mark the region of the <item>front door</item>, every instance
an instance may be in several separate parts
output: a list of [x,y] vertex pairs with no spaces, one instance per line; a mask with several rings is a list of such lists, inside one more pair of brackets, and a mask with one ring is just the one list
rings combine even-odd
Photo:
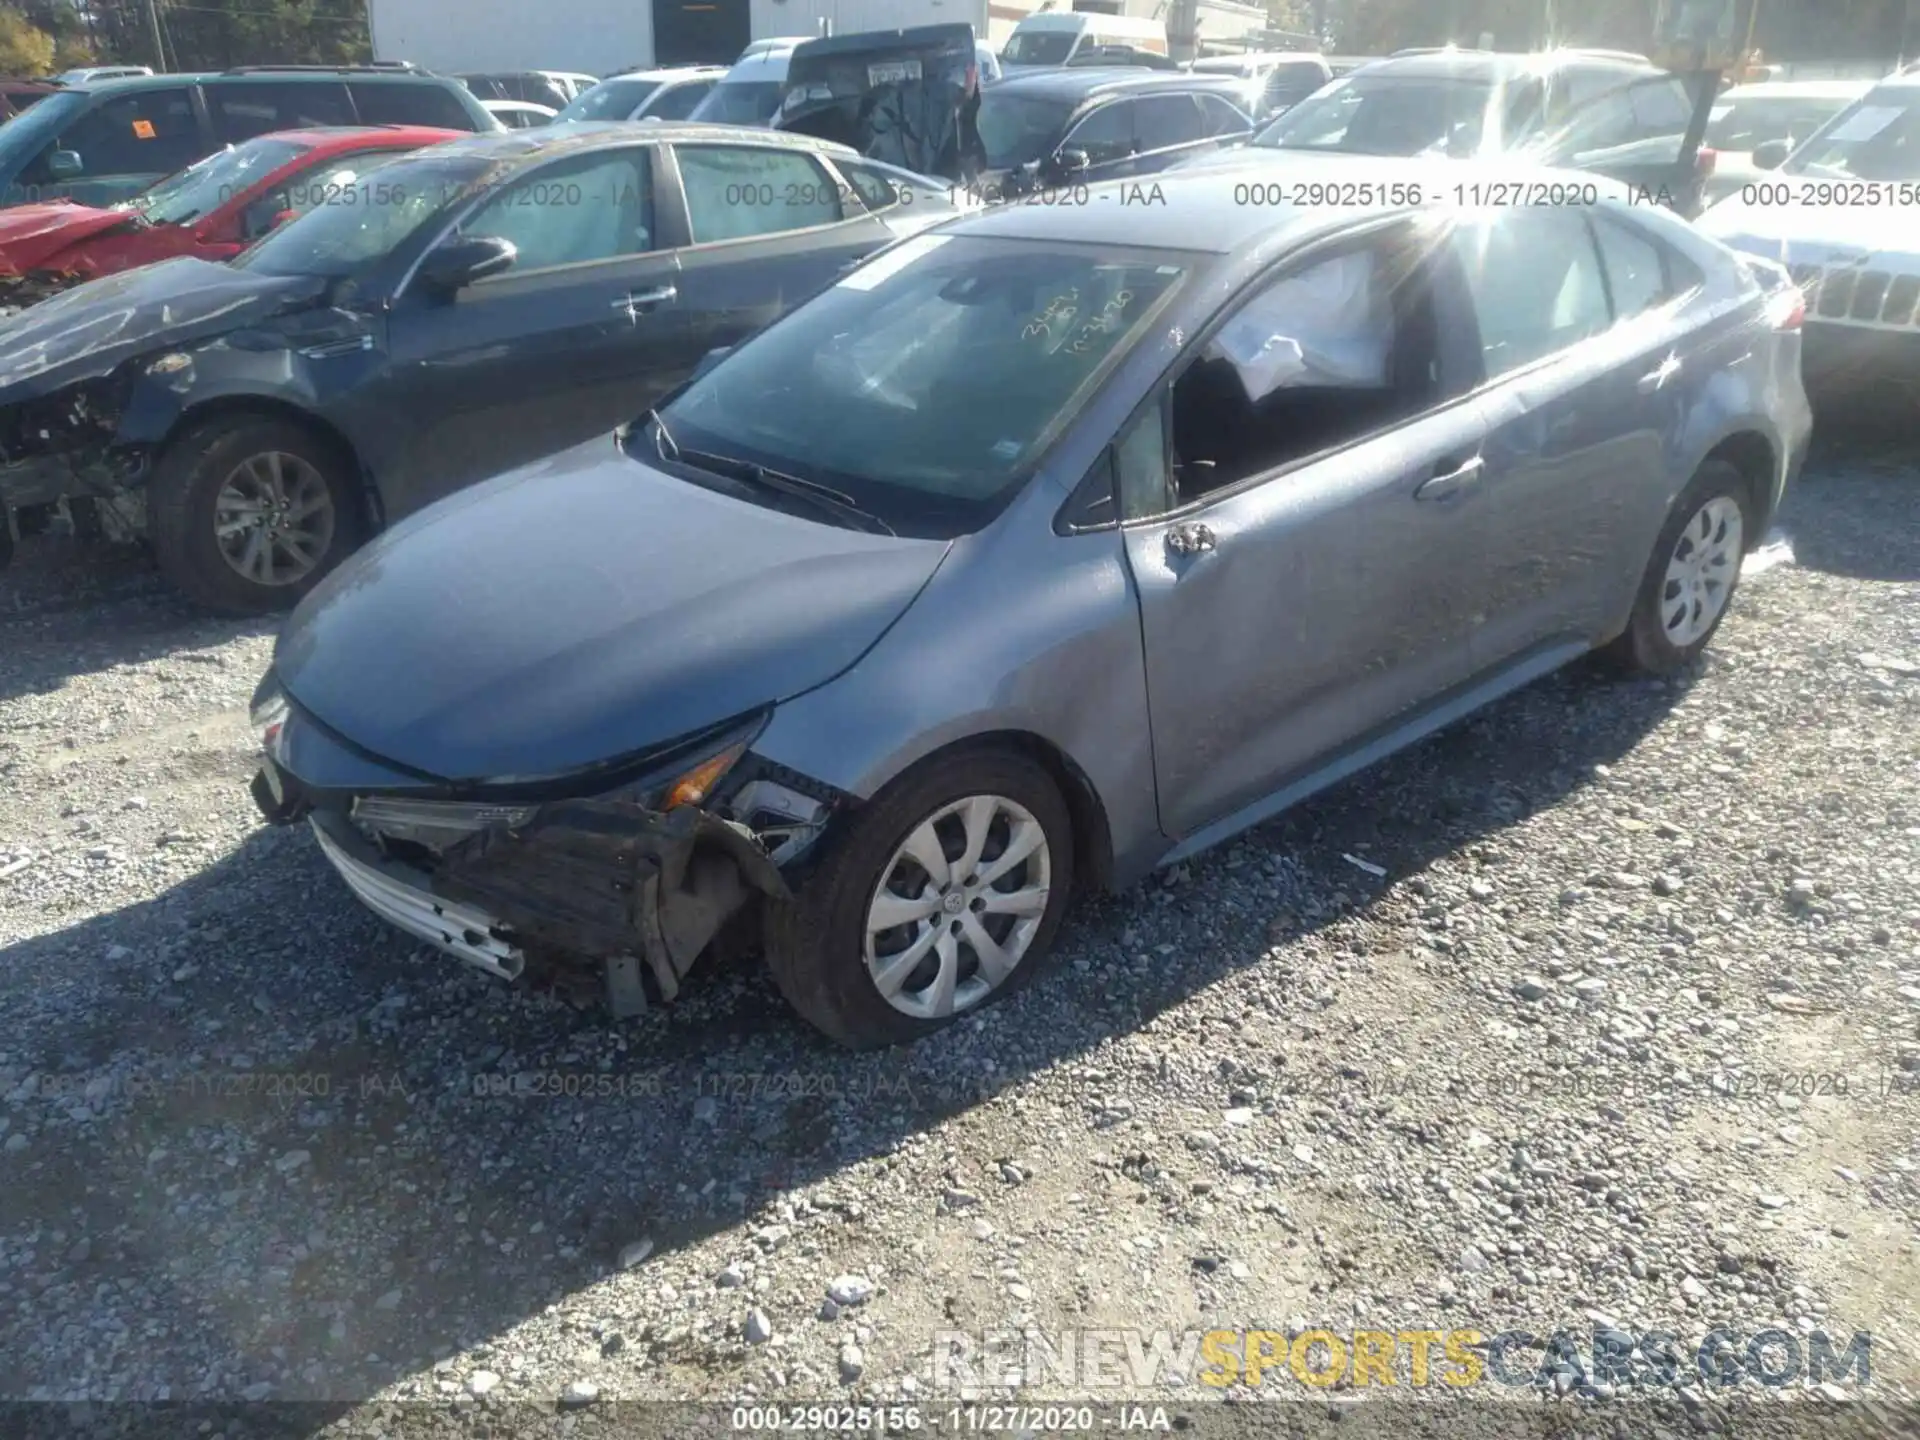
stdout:
[[751,41],[751,17],[749,0],[653,0],[654,64],[663,67],[692,64],[732,64]]
[[1127,555],[1141,606],[1161,822],[1169,837],[1184,840],[1266,797],[1471,677],[1470,590],[1483,520],[1475,489],[1485,431],[1478,405],[1460,397],[1471,382],[1452,343],[1459,296],[1437,278],[1425,227],[1402,221],[1291,264],[1231,314],[1175,381],[1167,407],[1148,411],[1116,451]]
[[491,197],[459,227],[461,236],[498,236],[514,242],[520,253],[514,268],[445,297],[416,280],[396,303],[390,325],[391,361],[373,393],[356,399],[380,414],[359,416],[357,434],[373,430],[391,437],[390,446],[371,463],[390,519],[395,519],[465,484],[534,460],[611,430],[642,410],[655,377],[685,368],[689,342],[680,307],[678,256],[657,234],[650,152],[639,147],[599,152],[538,168]]

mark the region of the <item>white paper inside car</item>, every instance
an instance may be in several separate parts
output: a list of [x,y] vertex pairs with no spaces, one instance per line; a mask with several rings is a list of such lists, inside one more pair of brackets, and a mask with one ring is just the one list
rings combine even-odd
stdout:
[[1306,386],[1365,389],[1387,387],[1393,329],[1391,313],[1373,285],[1374,254],[1358,251],[1315,266],[1299,275],[1281,280],[1250,302],[1208,345],[1208,356],[1228,359],[1235,367],[1250,401],[1257,402],[1281,387]]

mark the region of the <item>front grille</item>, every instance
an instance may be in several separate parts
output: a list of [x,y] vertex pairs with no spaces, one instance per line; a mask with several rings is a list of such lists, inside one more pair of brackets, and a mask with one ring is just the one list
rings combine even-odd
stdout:
[[1840,267],[1828,268],[1805,264],[1791,267],[1792,279],[1806,295],[1810,314],[1823,321],[1906,329],[1920,325],[1920,276],[1893,274],[1887,271]]

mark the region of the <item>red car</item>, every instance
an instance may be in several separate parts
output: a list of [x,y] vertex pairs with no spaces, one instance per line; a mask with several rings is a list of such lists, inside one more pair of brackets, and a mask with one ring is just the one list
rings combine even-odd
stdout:
[[128,202],[106,209],[61,200],[0,209],[0,304],[27,304],[87,280],[183,254],[224,261],[289,218],[324,203],[352,203],[351,190],[370,169],[397,155],[462,136],[464,132],[412,126],[294,129],[258,136],[214,154],[158,182]]

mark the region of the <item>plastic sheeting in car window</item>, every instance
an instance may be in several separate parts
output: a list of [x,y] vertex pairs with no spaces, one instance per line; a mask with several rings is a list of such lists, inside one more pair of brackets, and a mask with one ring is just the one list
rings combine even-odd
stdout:
[[1387,389],[1394,326],[1390,307],[1375,280],[1376,256],[1366,249],[1335,258],[1273,284],[1247,304],[1208,345],[1208,358],[1224,358],[1234,365],[1250,401],[1255,402],[1284,387]]

